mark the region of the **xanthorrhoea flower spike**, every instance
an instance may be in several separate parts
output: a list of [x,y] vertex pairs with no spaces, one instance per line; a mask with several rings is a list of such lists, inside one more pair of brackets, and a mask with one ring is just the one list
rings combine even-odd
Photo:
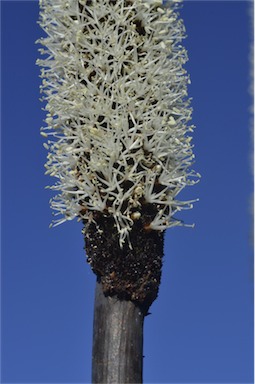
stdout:
[[47,57],[38,61],[43,81],[41,86],[48,113],[46,119],[47,127],[42,128],[42,135],[49,138],[45,146],[49,153],[45,172],[57,178],[56,184],[50,188],[60,192],[51,202],[51,206],[60,218],[54,222],[54,226],[76,217],[86,223],[85,235],[89,244],[91,236],[87,226],[93,224],[99,235],[111,227],[117,237],[121,248],[127,245],[134,248],[136,241],[131,234],[139,228],[157,235],[169,227],[181,224],[174,216],[175,212],[192,207],[192,201],[181,201],[175,198],[185,186],[194,184],[197,176],[190,168],[193,162],[191,138],[188,134],[194,128],[188,124],[191,118],[190,100],[186,97],[189,78],[182,66],[187,60],[186,50],[180,45],[185,33],[183,24],[176,11],[178,1],[139,0],[40,0],[40,24],[48,36],[39,40],[43,47],[40,52]]

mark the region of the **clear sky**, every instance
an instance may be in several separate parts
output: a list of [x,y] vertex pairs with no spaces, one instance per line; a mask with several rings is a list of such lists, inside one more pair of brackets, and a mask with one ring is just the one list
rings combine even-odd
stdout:
[[[151,315],[145,319],[144,383],[253,383],[253,258],[251,201],[252,197],[251,134],[252,117],[249,113],[252,103],[249,93],[251,66],[249,60],[252,19],[248,14],[252,4],[247,1],[187,1],[181,11],[189,37],[184,41],[190,60],[186,66],[191,76],[192,83],[188,92],[193,98],[193,122],[197,127],[194,137],[196,160],[195,169],[202,174],[201,182],[183,193],[188,198],[201,198],[192,211],[185,211],[181,218],[188,223],[196,222],[195,229],[177,227],[167,231],[166,236],[162,282],[158,299],[151,307]],[[93,306],[95,277],[86,263],[80,223],[70,222],[54,229],[47,228],[52,218],[48,202],[51,193],[43,187],[52,181],[44,175],[45,150],[39,131],[45,116],[39,98],[39,69],[35,65],[38,47],[34,43],[42,34],[38,25],[38,1],[1,1],[2,125],[2,377],[2,383],[90,383]]]

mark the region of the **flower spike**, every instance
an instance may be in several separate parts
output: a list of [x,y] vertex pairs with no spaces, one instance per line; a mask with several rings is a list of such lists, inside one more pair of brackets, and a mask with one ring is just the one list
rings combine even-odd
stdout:
[[134,224],[142,218],[149,205],[151,216],[145,227],[158,232],[182,223],[173,217],[175,212],[192,207],[191,201],[183,202],[174,199],[186,185],[193,185],[199,175],[190,169],[193,163],[191,137],[187,135],[193,128],[189,123],[192,112],[187,94],[188,76],[183,66],[187,60],[187,52],[180,44],[186,33],[182,21],[178,16],[178,0],[40,0],[40,24],[47,36],[39,40],[43,58],[38,60],[41,70],[43,99],[46,103],[47,116],[45,121],[47,126],[42,129],[41,135],[49,140],[44,145],[48,152],[46,172],[58,180],[51,188],[59,192],[51,201],[51,207],[60,218],[54,222],[54,226],[75,218],[89,223],[99,213],[105,217],[113,217],[119,236],[120,247],[128,240]]

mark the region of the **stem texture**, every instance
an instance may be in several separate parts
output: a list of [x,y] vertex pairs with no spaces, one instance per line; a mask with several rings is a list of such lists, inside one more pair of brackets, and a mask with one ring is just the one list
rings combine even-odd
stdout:
[[121,300],[116,296],[105,296],[100,282],[96,282],[93,335],[92,381],[93,384],[100,383],[114,384],[135,383],[142,383],[143,349],[143,332],[144,314],[142,310],[133,302],[129,300]]

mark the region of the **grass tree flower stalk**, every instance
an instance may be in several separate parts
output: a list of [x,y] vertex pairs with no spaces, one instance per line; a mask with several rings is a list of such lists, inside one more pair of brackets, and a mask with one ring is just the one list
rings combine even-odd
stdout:
[[[56,217],[51,225],[55,226],[75,218],[83,222],[87,259],[98,279],[95,307],[93,369],[93,382],[141,382],[142,362],[142,331],[143,317],[157,296],[160,282],[163,252],[163,240],[165,229],[183,224],[175,215],[181,210],[192,208],[193,201],[181,201],[178,196],[185,186],[196,183],[198,175],[191,168],[194,161],[190,133],[194,129],[190,123],[192,111],[187,93],[189,78],[183,66],[187,60],[187,53],[181,43],[185,35],[185,29],[178,13],[178,0],[40,0],[40,24],[47,36],[40,39],[42,58],[38,60],[41,70],[42,83],[41,90],[47,114],[41,133],[46,140],[44,145],[48,152],[46,173],[56,178],[56,183],[50,187],[58,193],[50,202]],[[119,360],[123,349],[127,351],[124,362]],[[121,333],[124,322],[129,335]],[[138,345],[134,347],[130,340],[138,339]],[[127,358],[127,353],[134,357],[132,362]],[[132,327],[135,322],[140,324],[136,330]],[[109,348],[109,336],[113,344]]]

